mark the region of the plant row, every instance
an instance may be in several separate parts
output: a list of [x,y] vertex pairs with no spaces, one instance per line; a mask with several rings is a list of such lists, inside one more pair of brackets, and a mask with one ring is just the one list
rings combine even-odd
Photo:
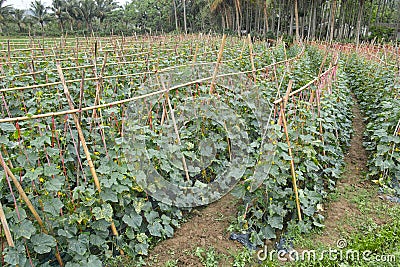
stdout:
[[384,63],[366,59],[352,55],[348,60],[346,67],[346,72],[351,79],[349,85],[356,96],[364,113],[366,122],[365,139],[364,145],[369,153],[369,159],[368,166],[369,168],[368,177],[385,188],[393,190],[396,195],[400,195],[400,187],[399,183],[400,171],[400,84],[398,68]]

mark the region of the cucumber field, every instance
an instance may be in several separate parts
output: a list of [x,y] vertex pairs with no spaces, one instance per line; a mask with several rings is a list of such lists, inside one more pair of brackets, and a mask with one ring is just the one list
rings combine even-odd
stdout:
[[[194,33],[189,34],[129,35],[111,35],[107,37],[42,37],[0,38],[0,178],[1,260],[2,266],[332,266],[400,266],[400,51],[397,43],[343,43],[316,41],[259,40],[247,34],[240,37],[228,35]],[[304,250],[320,251],[328,248],[361,252],[359,257],[322,258],[311,262],[299,258]],[[286,252],[272,257],[260,258],[260,250]],[[366,251],[370,252],[367,258],[360,256]]]

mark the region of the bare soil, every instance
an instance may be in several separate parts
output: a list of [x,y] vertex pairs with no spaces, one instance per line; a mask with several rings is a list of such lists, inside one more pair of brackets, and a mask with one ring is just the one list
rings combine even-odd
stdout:
[[[239,243],[229,239],[229,235],[226,231],[231,221],[236,217],[237,211],[237,201],[233,196],[228,194],[217,202],[211,204],[203,209],[192,212],[192,217],[178,229],[176,231],[173,238],[162,241],[150,252],[148,263],[151,266],[164,266],[168,260],[177,260],[177,266],[203,266],[200,261],[200,257],[195,256],[196,247],[200,247],[206,249],[213,247],[216,253],[220,255],[224,254],[228,255],[244,247]],[[229,258],[224,258],[219,260],[220,266],[232,266]]]

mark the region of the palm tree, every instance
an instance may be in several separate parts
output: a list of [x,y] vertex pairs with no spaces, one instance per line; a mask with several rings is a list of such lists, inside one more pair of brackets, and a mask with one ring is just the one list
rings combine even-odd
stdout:
[[67,2],[67,8],[66,6],[68,17],[67,15],[69,22],[70,20],[70,25],[71,31],[73,30],[73,26],[74,22],[78,23],[83,20],[79,6],[80,4],[78,0],[72,0]]
[[31,13],[31,17],[32,19],[40,24],[42,32],[43,35],[44,33],[44,24],[49,21],[51,20],[51,18],[47,11],[48,11],[49,7],[47,7],[40,1],[42,0],[36,0],[33,2],[31,2],[31,6],[30,10],[32,14]]
[[19,31],[20,32],[22,32],[24,23],[25,23],[26,18],[25,14],[25,10],[15,9],[13,13],[13,21],[18,25]]
[[[4,5],[6,1],[7,0],[0,0],[0,26],[2,25],[5,26],[6,21],[8,21],[13,11],[13,7],[12,9],[11,5]],[[0,32],[2,32],[2,28],[0,27]]]
[[358,45],[360,40],[361,24],[363,11],[364,7],[364,0],[359,0],[359,7],[357,19],[356,37],[356,44]]
[[64,0],[53,0],[51,8],[55,17],[58,21],[60,26],[60,29],[63,34],[64,31],[64,26],[65,22],[68,18],[67,6],[67,2]]
[[100,26],[104,21],[108,14],[109,14],[118,7],[117,3],[113,0],[95,0],[96,6],[96,16],[99,18]]
[[228,28],[229,30],[230,21],[228,18],[230,17],[229,6],[230,4],[228,0],[212,0],[210,4],[210,9],[211,13],[222,13],[222,23],[223,29]]
[[299,22],[299,18],[298,5],[298,1],[296,0],[294,0],[295,14],[296,31],[296,41],[300,41]]
[[92,24],[93,19],[95,18],[97,9],[96,8],[96,3],[92,0],[82,0],[80,1],[79,2],[79,6],[78,4],[77,9],[80,15],[81,19],[83,19],[85,22],[88,30],[90,33],[93,29]]

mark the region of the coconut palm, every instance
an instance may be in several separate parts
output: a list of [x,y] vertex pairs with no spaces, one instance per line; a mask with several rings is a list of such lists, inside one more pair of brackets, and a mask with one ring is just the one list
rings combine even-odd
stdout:
[[83,20],[86,24],[88,30],[90,33],[93,29],[92,24],[93,19],[96,17],[97,8],[96,10],[96,3],[92,0],[82,0],[78,2],[78,6],[76,6],[76,10],[81,20]]
[[12,14],[13,20],[17,25],[19,29],[19,32],[22,32],[23,30],[23,25],[25,24],[26,20],[25,10],[15,9]]
[[96,15],[99,20],[100,24],[101,25],[104,21],[108,14],[109,14],[118,7],[117,3],[113,0],[95,0],[96,6]]
[[38,23],[39,23],[41,28],[42,34],[44,33],[44,27],[45,23],[51,20],[51,16],[48,13],[48,11],[49,7],[47,7],[40,1],[42,0],[36,0],[33,2],[31,2],[31,6],[30,10],[31,14],[31,18]]
[[69,17],[69,15],[67,11],[68,8],[67,1],[63,0],[53,0],[52,4],[51,9],[60,26],[61,31],[62,33],[64,32],[64,28],[65,22]]

